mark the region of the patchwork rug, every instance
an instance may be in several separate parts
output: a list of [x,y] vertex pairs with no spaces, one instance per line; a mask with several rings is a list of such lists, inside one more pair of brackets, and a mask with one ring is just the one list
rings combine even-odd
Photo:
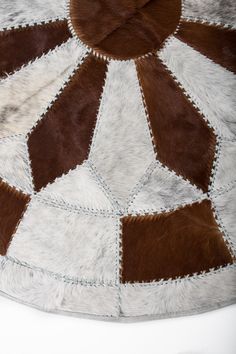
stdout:
[[114,320],[161,318],[204,312],[234,303],[236,298],[236,273],[235,269],[236,239],[236,2],[231,0],[0,0],[0,290],[1,294],[34,307],[48,311]]

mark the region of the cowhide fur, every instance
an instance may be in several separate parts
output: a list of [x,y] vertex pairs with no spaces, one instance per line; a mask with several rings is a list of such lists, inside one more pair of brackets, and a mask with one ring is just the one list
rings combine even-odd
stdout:
[[[62,88],[69,77],[75,69],[79,60],[82,60],[85,54],[85,49],[79,46],[75,39],[70,40],[44,56],[27,65],[10,77],[0,81],[0,138],[3,137],[27,132],[31,129],[53,100]],[[47,75],[44,74],[47,70]]]
[[[70,0],[0,0],[0,31],[15,29],[7,43],[9,58],[16,48],[11,46],[11,39],[22,28],[62,20],[71,39],[32,61],[4,73],[8,77],[0,79],[0,188],[0,293],[17,301],[48,311],[122,321],[180,316],[216,309],[236,302],[236,232],[235,219],[236,209],[235,148],[236,75],[201,53],[182,40],[176,39],[181,23],[208,21],[205,27],[217,25],[217,29],[228,27],[236,28],[236,5],[234,0],[186,0],[90,1],[91,8],[98,4],[93,23],[86,18],[92,40],[106,36],[111,39],[101,46],[77,36],[81,29],[70,17]],[[181,100],[161,99],[167,90],[155,91],[152,99],[165,105],[165,114],[175,109],[177,120],[167,122],[165,135],[171,125],[169,141],[180,121],[191,130],[193,126],[190,121],[183,122],[184,107],[195,107],[199,119],[205,119],[214,141],[209,149],[212,158],[205,190],[181,171],[170,169],[165,161],[160,162],[143,85],[138,74],[138,61],[143,61],[148,66],[151,58],[158,60],[164,73],[173,77],[166,81],[170,88],[181,93]],[[142,275],[135,280],[124,276],[125,250],[128,262],[136,257],[137,266],[130,269]],[[76,158],[84,141],[86,146],[84,157],[69,166],[62,164],[70,159],[77,143]],[[44,177],[50,169],[54,172],[57,158],[59,171],[36,189],[36,174]],[[118,14],[119,40],[113,42],[108,29],[116,29],[116,5],[124,16]],[[97,76],[93,76],[98,62],[105,68],[96,96]],[[94,124],[85,138],[91,106],[97,105],[93,112]],[[152,270],[159,272],[159,277],[141,274],[146,265],[151,263]],[[46,127],[37,141],[32,133],[45,121]],[[158,229],[160,240],[153,238],[152,222],[160,221]],[[155,79],[151,74],[146,81],[147,95]],[[124,225],[128,226],[128,248],[124,246]],[[66,91],[76,73],[79,78],[72,90]],[[207,260],[208,267],[196,268],[202,264],[197,252]],[[186,272],[175,273],[187,259]],[[193,224],[196,230],[205,230],[194,234],[203,236],[201,240],[193,237]],[[106,16],[96,16],[103,12],[101,4],[107,4]],[[126,28],[134,29],[134,36],[126,37]],[[184,159],[177,145],[175,159]],[[175,257],[175,263],[166,261],[172,251]],[[130,234],[139,245],[135,253]],[[187,151],[195,146],[189,137]],[[35,153],[30,152],[31,139],[35,145]],[[220,259],[212,268],[212,258]],[[139,26],[142,17],[149,20]],[[75,12],[80,0],[76,0],[74,8]],[[67,99],[60,101],[63,91]],[[189,239],[187,248],[183,234]],[[209,256],[212,243],[216,246]],[[160,5],[159,12],[151,12]],[[191,210],[195,202],[196,213]],[[208,232],[212,232],[212,239],[208,238]],[[133,232],[138,223],[138,233]],[[171,265],[169,273],[163,272]],[[223,253],[228,255],[221,262]],[[182,19],[179,23],[182,3]],[[90,13],[89,7],[81,7]],[[38,168],[32,168],[38,160]],[[140,242],[143,235],[149,237]],[[173,14],[170,19],[169,5]],[[81,109],[75,110],[77,102]],[[80,86],[79,94],[74,90]]]
[[62,19],[66,18],[66,0],[15,0],[1,0],[0,5],[0,30],[7,28],[23,26],[36,23],[47,22],[57,19]]
[[189,96],[195,106],[200,110],[220,136],[230,139],[235,139],[236,129],[235,121],[236,99],[235,91],[236,89],[236,76],[232,73],[211,61],[184,43],[172,37],[164,49],[159,55],[169,70]]
[[183,3],[184,4],[183,9],[183,17],[191,20],[196,19],[202,20],[208,22],[220,23],[224,25],[229,25],[236,28],[236,4],[235,0],[184,0]]
[[[100,215],[91,215],[81,214],[75,211],[68,210],[59,206],[55,208],[53,203],[44,203],[33,198],[13,239],[8,250],[8,255],[26,262],[40,268],[46,269],[52,272],[66,275],[69,277],[74,277],[92,282],[115,282],[117,263],[116,250],[118,227],[118,221],[116,217],[107,217]],[[90,231],[88,236],[87,229],[87,225],[90,225]],[[37,228],[34,227],[37,221]],[[38,216],[40,212],[40,219]]]
[[10,138],[0,139],[0,164],[1,168],[0,173],[0,177],[8,183],[8,184],[17,188],[30,195],[33,191],[32,177],[31,176],[28,155],[28,151],[26,143],[26,140],[24,136],[16,136]]
[[[126,205],[129,194],[149,166],[155,159],[154,150],[152,144],[140,90],[136,71],[134,63],[128,61],[124,62],[113,61],[109,64],[106,82],[101,102],[97,125],[89,157],[98,169],[122,206]],[[118,163],[119,168],[114,172]]]

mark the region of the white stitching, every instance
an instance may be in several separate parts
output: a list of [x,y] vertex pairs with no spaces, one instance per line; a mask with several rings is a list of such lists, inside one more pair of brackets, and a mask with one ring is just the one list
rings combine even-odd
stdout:
[[182,282],[195,280],[202,279],[203,279],[212,275],[220,273],[226,271],[230,269],[236,269],[236,264],[226,264],[228,265],[218,267],[216,268],[210,268],[209,271],[202,271],[198,273],[193,273],[193,275],[189,275],[182,277],[170,278],[168,279],[154,280],[150,282],[143,282],[139,283],[135,282],[133,283],[127,282],[121,285],[126,286],[131,286],[136,287],[134,286],[141,287],[156,287],[165,285],[182,283]]

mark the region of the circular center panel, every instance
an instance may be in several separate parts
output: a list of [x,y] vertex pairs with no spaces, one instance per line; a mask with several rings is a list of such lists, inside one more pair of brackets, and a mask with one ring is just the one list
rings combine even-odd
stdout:
[[71,22],[75,32],[81,41],[99,53],[106,56],[117,59],[127,59],[136,58],[158,50],[166,38],[176,30],[181,16],[181,0],[70,0],[70,14]]

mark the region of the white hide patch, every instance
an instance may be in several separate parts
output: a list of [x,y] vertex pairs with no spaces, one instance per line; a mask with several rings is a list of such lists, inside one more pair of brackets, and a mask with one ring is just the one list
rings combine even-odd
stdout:
[[8,250],[8,255],[19,260],[48,271],[92,282],[115,282],[117,275],[117,248],[118,220],[114,217],[109,217],[80,214],[45,204],[33,199],[30,204],[13,238]]
[[99,185],[97,180],[94,178],[88,165],[86,163],[70,171],[61,177],[56,179],[53,183],[48,185],[42,190],[38,193],[38,197],[45,199],[52,200],[60,204],[65,204],[72,205],[79,208],[87,208],[93,210],[105,210],[110,211],[112,210],[112,206],[108,198],[105,193]]
[[236,28],[236,4],[235,0],[194,0],[184,0],[183,13],[183,18],[189,18],[193,20],[201,20],[209,22],[219,23],[229,25]]
[[26,141],[24,136],[15,136],[15,137],[3,139],[0,139],[0,177],[6,182],[10,185],[19,189],[28,194],[30,194],[33,192],[33,188],[32,179],[29,161],[28,152]]
[[176,38],[172,37],[159,56],[166,65],[189,96],[193,103],[197,106],[220,136],[230,139],[235,139],[236,135],[236,119],[235,115],[236,107],[236,76],[219,65],[216,64],[198,52]]
[[132,189],[145,172],[148,167],[155,159],[151,138],[146,117],[134,62],[123,62],[113,61],[109,64],[107,77],[100,108],[97,125],[91,148],[90,158],[121,205],[125,205]]
[[236,269],[229,266],[223,269],[201,277],[192,277],[179,281],[174,281],[164,284],[126,284],[121,286],[121,311],[124,316],[142,316],[155,315],[158,317],[164,317],[179,316],[190,313],[196,313],[200,310],[205,311],[219,307],[219,304],[228,303],[233,303],[236,298]]
[[227,185],[231,184],[234,180],[236,183],[236,141],[222,141],[220,144],[220,151],[217,163],[216,172],[214,177],[214,181],[212,187],[213,191],[215,189],[225,188]]
[[178,176],[167,168],[162,166],[161,164],[157,162],[156,166],[150,175],[143,184],[131,203],[128,210],[128,213],[133,214],[139,214],[165,211],[180,206],[193,203],[204,198],[204,195],[202,191],[180,176]]
[[79,46],[76,40],[70,39],[64,44],[26,66],[19,71],[0,82],[0,138],[3,137],[28,132],[32,127],[40,118],[52,101],[56,96],[76,67],[77,63],[85,57],[85,49]]
[[66,0],[1,0],[0,5],[0,30],[7,28],[23,26],[28,24],[32,25],[35,23],[47,22],[50,20],[58,19],[62,19],[66,18]]
[[118,292],[117,287],[113,286],[81,284],[79,283],[68,282],[62,278],[59,280],[53,276],[39,270],[22,265],[8,258],[0,257],[0,291],[12,297],[18,301],[22,302],[46,311],[71,313],[78,314],[88,314],[109,317],[114,317],[118,316],[118,308],[117,304]]

